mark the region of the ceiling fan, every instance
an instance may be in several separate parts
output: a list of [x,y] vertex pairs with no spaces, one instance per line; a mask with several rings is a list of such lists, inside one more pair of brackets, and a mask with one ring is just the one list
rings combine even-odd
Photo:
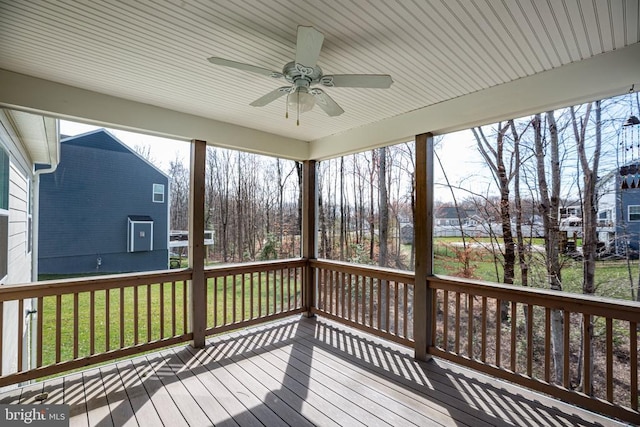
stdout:
[[345,112],[324,90],[311,86],[319,84],[326,87],[377,88],[389,88],[393,82],[391,76],[378,74],[344,74],[324,75],[320,67],[316,64],[324,41],[324,35],[312,27],[298,26],[295,60],[285,64],[281,72],[217,57],[211,57],[207,60],[214,64],[259,74],[277,79],[284,78],[290,85],[277,88],[249,104],[256,107],[264,106],[287,94],[287,118],[289,107],[297,110],[299,126],[299,114],[311,110],[316,103],[328,116],[337,116]]

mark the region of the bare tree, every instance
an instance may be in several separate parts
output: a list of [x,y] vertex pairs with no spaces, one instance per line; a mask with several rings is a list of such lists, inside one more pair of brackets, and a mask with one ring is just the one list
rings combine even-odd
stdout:
[[[546,148],[544,142],[542,120],[540,114],[535,115],[533,120],[534,138],[534,147],[537,165],[538,186],[540,197],[539,211],[542,216],[545,242],[546,266],[548,282],[551,289],[562,291],[561,265],[559,249],[560,235],[558,216],[560,204],[560,191],[561,181],[558,132],[554,115],[554,111],[547,111],[546,116],[549,132],[549,142]],[[563,313],[559,310],[551,310],[551,330],[552,352],[555,374],[555,381],[560,382],[563,377]],[[551,181],[551,187],[547,181],[547,168],[545,162],[545,153],[547,148],[550,152],[551,162],[549,166]]]
[[[584,181],[582,210],[583,214],[583,238],[582,242],[583,262],[583,294],[595,294],[595,281],[597,238],[597,204],[596,185],[601,149],[601,131],[600,127],[601,109],[601,101],[596,101],[596,134],[594,151],[592,157],[592,164],[589,163],[585,146],[586,132],[592,104],[588,102],[584,116],[580,121],[576,116],[574,106],[570,108],[573,130]],[[578,369],[581,389],[591,391],[592,378],[582,378],[582,369]],[[593,339],[593,327],[591,315],[588,317],[588,335]],[[593,344],[588,350],[591,354],[590,360],[591,366],[589,371],[593,373]],[[579,360],[581,366],[584,358],[580,356]],[[580,351],[585,351],[583,344]],[[584,344],[584,335],[581,340]]]

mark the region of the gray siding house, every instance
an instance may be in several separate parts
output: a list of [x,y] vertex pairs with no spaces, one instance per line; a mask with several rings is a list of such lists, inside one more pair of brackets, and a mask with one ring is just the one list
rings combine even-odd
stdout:
[[106,130],[99,130],[61,140],[60,162],[55,173],[41,176],[40,195],[39,274],[121,273],[126,272],[168,269],[168,206],[168,176],[133,151]]

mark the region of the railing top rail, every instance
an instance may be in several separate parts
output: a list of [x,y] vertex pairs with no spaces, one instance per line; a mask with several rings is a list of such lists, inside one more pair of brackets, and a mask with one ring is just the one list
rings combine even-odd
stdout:
[[361,265],[338,261],[323,259],[316,259],[314,260],[309,260],[309,262],[312,267],[323,268],[329,268],[333,270],[345,273],[374,277],[385,280],[396,281],[409,284],[414,284],[415,280],[414,272],[376,266]]
[[29,283],[24,284],[6,285],[0,287],[0,302],[5,301],[58,295],[81,292],[111,289],[139,285],[170,282],[175,281],[190,280],[193,272],[189,269],[176,269],[172,270],[106,275],[78,278],[60,279]]
[[224,264],[205,267],[205,275],[210,278],[213,277],[219,277],[234,274],[240,274],[244,273],[268,271],[285,268],[294,268],[306,266],[307,260],[303,258],[292,258],[294,259],[276,260],[262,261],[242,263]]
[[563,292],[554,290],[493,283],[476,280],[451,277],[431,276],[428,280],[429,286],[433,288],[465,293],[499,299],[505,301],[511,301],[541,306],[556,309],[607,317],[640,323],[640,302]]

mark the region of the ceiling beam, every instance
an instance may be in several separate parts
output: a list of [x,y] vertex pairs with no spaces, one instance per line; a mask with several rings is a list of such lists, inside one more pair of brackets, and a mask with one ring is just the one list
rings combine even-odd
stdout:
[[0,69],[0,106],[79,122],[182,140],[203,140],[212,145],[295,160],[306,160],[309,155],[309,144],[306,142],[232,124],[99,93],[18,73]]
[[320,160],[370,149],[381,146],[413,140],[414,136],[428,132],[438,135],[519,117],[605,98],[626,93],[635,84],[635,90],[640,90],[640,42],[625,48],[598,55],[594,57],[446,101],[338,134],[311,141],[310,158]]

